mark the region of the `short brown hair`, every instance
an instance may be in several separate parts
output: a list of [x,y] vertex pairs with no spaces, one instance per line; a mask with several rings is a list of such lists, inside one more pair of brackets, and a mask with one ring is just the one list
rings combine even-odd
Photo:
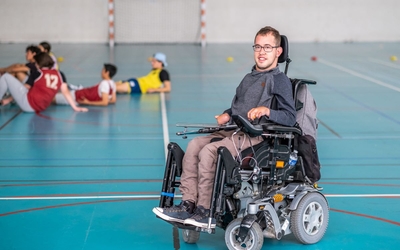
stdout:
[[50,55],[48,53],[42,52],[40,53],[35,55],[34,58],[35,62],[38,64],[39,68],[52,68],[54,64],[54,62]]
[[275,37],[276,45],[273,46],[280,46],[281,40],[281,36],[278,30],[275,29],[270,26],[266,26],[262,28],[261,28],[257,33],[254,40],[255,40],[257,36],[262,35],[260,36],[265,36],[269,34],[270,34]]

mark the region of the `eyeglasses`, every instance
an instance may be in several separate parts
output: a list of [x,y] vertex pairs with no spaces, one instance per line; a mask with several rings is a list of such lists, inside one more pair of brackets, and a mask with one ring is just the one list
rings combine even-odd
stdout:
[[281,46],[273,46],[266,44],[268,45],[262,46],[257,44],[252,46],[254,51],[256,52],[260,52],[262,48],[263,49],[264,49],[265,52],[270,52],[274,49],[272,48],[277,48]]

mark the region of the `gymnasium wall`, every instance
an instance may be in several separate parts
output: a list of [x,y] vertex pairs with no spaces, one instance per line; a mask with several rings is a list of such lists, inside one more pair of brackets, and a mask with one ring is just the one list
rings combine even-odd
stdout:
[[[260,27],[267,25],[274,26],[284,34],[289,35],[292,42],[340,42],[363,41],[400,41],[400,30],[397,26],[400,22],[400,0],[394,0],[242,0],[206,0],[207,9],[206,14],[207,43],[235,43],[252,42],[254,36]],[[37,42],[43,40],[48,40],[53,43],[59,42],[66,43],[108,43],[108,0],[0,0],[0,43],[17,42]],[[200,43],[200,0],[115,0],[116,43]]]

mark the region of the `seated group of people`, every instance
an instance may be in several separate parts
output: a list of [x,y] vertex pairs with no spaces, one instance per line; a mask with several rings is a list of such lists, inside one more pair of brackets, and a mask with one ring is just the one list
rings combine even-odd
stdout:
[[103,65],[101,72],[101,81],[94,86],[86,87],[78,86],[67,83],[66,77],[59,69],[56,57],[51,51],[51,45],[47,42],[42,42],[37,46],[31,45],[26,48],[26,56],[27,64],[17,63],[4,68],[0,68],[0,106],[4,106],[14,102],[25,112],[40,112],[44,110],[52,104],[69,105],[76,111],[85,113],[88,109],[79,105],[88,105],[105,106],[115,103],[117,99],[117,93],[144,93],[169,92],[171,88],[169,73],[163,68],[167,66],[165,53],[156,53],[150,58],[152,69],[148,75],[123,81],[114,82],[113,78],[117,72],[117,66],[107,63]]

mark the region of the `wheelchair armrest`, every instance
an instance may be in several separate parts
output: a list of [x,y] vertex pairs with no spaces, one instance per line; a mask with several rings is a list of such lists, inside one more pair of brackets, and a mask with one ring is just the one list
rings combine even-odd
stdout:
[[317,83],[317,82],[313,80],[303,79],[295,79],[298,80],[303,84],[316,85]]
[[262,135],[263,131],[263,127],[260,125],[255,125],[251,124],[248,120],[239,115],[233,115],[232,118],[233,120],[242,131],[249,134],[251,136],[258,136]]
[[270,123],[265,123],[267,124],[262,124],[262,126],[263,130],[267,131],[284,132],[290,133],[295,133],[299,135],[300,135],[302,134],[302,130],[300,128],[296,127],[292,127],[286,126]]

